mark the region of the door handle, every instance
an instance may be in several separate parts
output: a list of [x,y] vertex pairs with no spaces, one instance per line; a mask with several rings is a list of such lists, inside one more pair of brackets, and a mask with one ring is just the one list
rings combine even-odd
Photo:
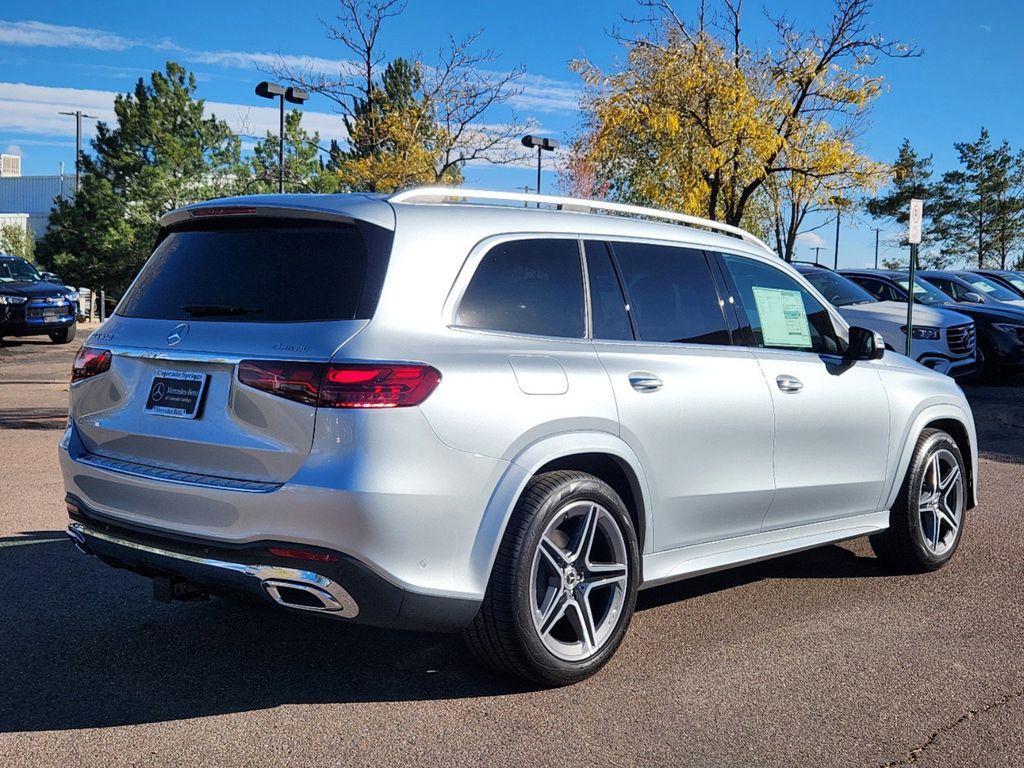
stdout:
[[663,386],[663,382],[660,378],[653,374],[645,372],[635,372],[629,374],[628,378],[631,386],[637,391],[643,393],[658,391]]
[[777,376],[776,381],[778,388],[782,391],[788,393],[799,393],[803,388],[803,384],[799,379],[794,376],[784,374]]

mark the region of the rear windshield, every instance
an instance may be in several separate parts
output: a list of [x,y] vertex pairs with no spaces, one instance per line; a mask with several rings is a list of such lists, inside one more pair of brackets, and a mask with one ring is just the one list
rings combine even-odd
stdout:
[[170,231],[161,241],[117,309],[118,314],[129,317],[175,320],[255,322],[299,322],[359,319],[372,317],[383,276],[387,250],[373,245],[382,235],[373,226],[305,220],[251,219],[196,221]]

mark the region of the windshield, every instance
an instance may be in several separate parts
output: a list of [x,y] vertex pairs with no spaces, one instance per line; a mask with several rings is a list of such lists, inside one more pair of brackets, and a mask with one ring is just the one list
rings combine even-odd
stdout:
[[1024,292],[1024,277],[1016,274],[1006,274],[1003,278],[1006,280],[1018,290]]
[[816,270],[812,272],[805,273],[804,277],[831,303],[837,307],[859,304],[875,303],[877,299],[852,281],[836,273]]
[[42,280],[41,276],[34,266],[22,259],[18,258],[16,259],[6,259],[0,260],[0,282],[38,282]]
[[[953,302],[954,299],[929,283],[919,278],[915,278],[914,298],[916,303],[928,305],[939,305]],[[908,288],[910,281],[906,278],[901,278],[896,281],[905,292]]]
[[983,295],[999,301],[1017,301],[1020,297],[1008,289],[994,281],[984,276],[972,273],[962,275],[962,278]]

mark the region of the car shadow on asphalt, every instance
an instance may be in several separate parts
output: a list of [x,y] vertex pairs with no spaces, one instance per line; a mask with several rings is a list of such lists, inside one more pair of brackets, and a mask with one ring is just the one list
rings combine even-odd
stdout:
[[[506,695],[530,691],[527,685],[489,673],[474,660],[457,635],[437,635],[381,630],[291,612],[212,599],[192,604],[152,602],[150,580],[115,570],[77,552],[56,530],[0,539],[0,572],[5,575],[0,610],[0,732],[78,729],[158,722],[270,708],[284,704],[408,701]],[[873,558],[863,558],[839,547],[828,548],[641,592],[639,608],[643,610],[767,578],[868,577],[882,574]]]

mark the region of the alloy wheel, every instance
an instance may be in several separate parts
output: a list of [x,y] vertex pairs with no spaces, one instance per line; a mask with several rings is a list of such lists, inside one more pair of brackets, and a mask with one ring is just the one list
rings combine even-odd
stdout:
[[949,450],[943,448],[931,455],[923,473],[918,494],[918,518],[925,547],[932,555],[939,556],[944,554],[955,544],[962,521],[965,501],[964,494],[964,481],[959,462]]
[[530,584],[531,606],[535,630],[546,649],[559,659],[570,661],[584,661],[597,654],[613,634],[620,620],[628,589],[629,570],[626,543],[618,523],[609,511],[599,504],[588,501],[575,501],[564,506],[545,527],[533,559]]

